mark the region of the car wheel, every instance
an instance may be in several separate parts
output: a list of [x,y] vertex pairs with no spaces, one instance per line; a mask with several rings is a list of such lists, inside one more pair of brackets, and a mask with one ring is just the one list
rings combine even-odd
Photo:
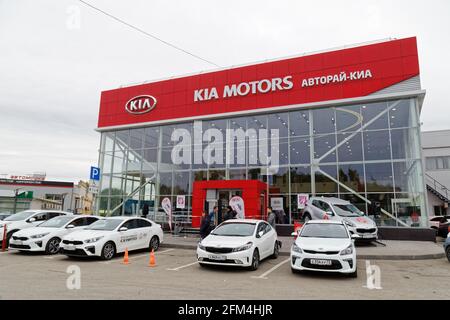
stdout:
[[449,245],[446,249],[446,255],[449,262],[450,262],[450,247]]
[[356,267],[355,271],[349,274],[349,277],[353,278],[357,278],[357,269]]
[[279,255],[279,249],[280,249],[278,241],[276,240],[274,245],[274,249],[273,253],[271,257],[273,259],[277,259]]
[[59,251],[59,247],[61,239],[60,239],[56,237],[52,238],[48,241],[45,249],[45,253],[48,254],[52,254],[50,255],[57,254]]
[[258,249],[256,247],[253,253],[252,259],[252,263],[250,267],[250,270],[254,271],[258,269],[260,260],[259,253]]
[[157,251],[159,247],[160,244],[159,239],[157,236],[153,236],[150,241],[149,248],[151,250]]
[[116,252],[116,248],[113,242],[110,241],[106,243],[105,244],[102,249],[101,254],[101,258],[104,260],[109,260],[113,258],[115,256]]
[[311,221],[311,217],[309,213],[305,213],[304,218],[304,223],[307,223],[310,219]]

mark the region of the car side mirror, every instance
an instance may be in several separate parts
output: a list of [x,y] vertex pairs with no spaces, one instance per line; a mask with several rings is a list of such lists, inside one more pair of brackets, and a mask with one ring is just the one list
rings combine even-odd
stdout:
[[33,217],[29,219],[28,222],[31,223],[36,221],[36,218]]
[[75,227],[73,224],[70,224],[65,228],[70,229],[71,229]]
[[118,231],[121,232],[127,231],[129,229],[126,227],[121,227],[121,229],[120,227]]

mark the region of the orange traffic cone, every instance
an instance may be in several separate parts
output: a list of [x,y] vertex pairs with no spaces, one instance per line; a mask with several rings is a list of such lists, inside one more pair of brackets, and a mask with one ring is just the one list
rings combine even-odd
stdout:
[[156,266],[155,259],[154,250],[153,248],[150,254],[149,267],[154,267]]
[[123,262],[121,263],[125,264],[129,264],[128,251],[127,247],[125,250]]

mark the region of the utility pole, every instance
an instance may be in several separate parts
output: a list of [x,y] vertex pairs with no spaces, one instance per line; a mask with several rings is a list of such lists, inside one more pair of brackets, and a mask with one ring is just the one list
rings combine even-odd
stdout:
[[13,214],[15,214],[17,209],[17,201],[18,191],[23,188],[18,188],[14,190],[14,201]]

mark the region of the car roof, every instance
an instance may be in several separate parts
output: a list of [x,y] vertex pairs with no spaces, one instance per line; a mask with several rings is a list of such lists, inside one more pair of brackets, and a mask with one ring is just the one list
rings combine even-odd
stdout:
[[349,204],[350,202],[339,198],[333,197],[311,197],[308,201],[319,200],[327,202],[334,204]]
[[123,221],[131,219],[143,219],[147,220],[147,219],[137,216],[111,216],[109,217],[100,217],[103,218],[110,219],[123,220]]
[[338,220],[310,220],[304,224],[308,224],[337,224],[343,225],[344,223],[342,221]]
[[263,221],[265,220],[253,219],[230,219],[223,222],[226,223],[258,223]]

